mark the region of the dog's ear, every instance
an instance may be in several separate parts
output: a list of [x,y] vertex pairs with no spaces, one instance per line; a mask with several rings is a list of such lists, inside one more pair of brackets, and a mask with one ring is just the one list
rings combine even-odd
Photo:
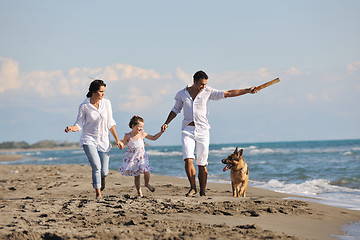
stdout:
[[234,152],[236,155],[238,152],[238,148],[237,146]]
[[243,154],[243,149],[240,149],[239,153],[239,157],[241,157]]

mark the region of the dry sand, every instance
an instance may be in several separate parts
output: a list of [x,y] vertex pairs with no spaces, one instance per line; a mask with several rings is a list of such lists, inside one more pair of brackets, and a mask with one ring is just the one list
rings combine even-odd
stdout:
[[115,171],[110,171],[102,199],[97,200],[91,183],[91,167],[82,165],[0,165],[0,239],[333,239],[333,235],[342,235],[341,226],[354,221],[360,221],[360,212],[305,201],[285,199],[288,195],[250,187],[246,198],[232,198],[230,184],[208,183],[207,197],[185,197],[188,185],[187,179],[151,175],[151,184],[157,189],[154,193],[143,187],[144,198],[137,198],[132,176],[126,177]]

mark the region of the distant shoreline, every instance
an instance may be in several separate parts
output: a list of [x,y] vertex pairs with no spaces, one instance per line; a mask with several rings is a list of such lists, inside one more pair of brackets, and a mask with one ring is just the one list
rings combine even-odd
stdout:
[[11,162],[20,160],[26,158],[31,158],[31,157],[24,155],[18,153],[25,152],[45,151],[61,150],[82,149],[78,146],[65,146],[67,147],[63,147],[43,148],[27,148],[5,149],[0,149],[0,162]]
[[78,149],[82,149],[78,146],[80,145],[75,145],[77,146],[73,146],[55,147],[37,148],[18,148],[0,149],[0,153],[9,152],[13,152],[36,151],[43,151],[60,150]]
[[20,160],[24,158],[25,158],[25,156],[16,154],[12,155],[0,155],[0,162],[11,162]]

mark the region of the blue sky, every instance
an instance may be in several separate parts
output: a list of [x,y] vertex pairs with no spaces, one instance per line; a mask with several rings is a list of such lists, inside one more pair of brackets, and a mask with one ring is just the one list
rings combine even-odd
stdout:
[[[208,86],[226,90],[249,87],[279,77],[281,82],[258,93],[210,103],[211,143],[229,143],[360,138],[360,46],[360,1],[337,1],[281,1],[61,1],[14,1],[0,0],[0,104],[2,132],[0,136],[0,142],[24,140],[31,143],[46,139],[76,142],[81,134],[67,134],[63,132],[65,126],[73,124],[77,114],[78,105],[84,100],[89,83],[95,78],[102,78],[107,84],[106,97],[112,101],[113,109],[119,135],[130,130],[126,125],[133,114],[143,116],[145,120],[145,130],[150,133],[156,133],[166,118],[173,105],[176,92],[192,82],[192,74],[201,69],[209,74]],[[177,117],[155,145],[179,145],[182,115]]]

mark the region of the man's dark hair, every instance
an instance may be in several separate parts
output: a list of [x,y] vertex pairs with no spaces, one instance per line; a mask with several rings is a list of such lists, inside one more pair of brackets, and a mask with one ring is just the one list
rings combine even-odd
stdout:
[[201,71],[196,72],[193,77],[194,81],[198,81],[202,79],[208,79],[208,77],[206,73],[204,71],[200,70]]

